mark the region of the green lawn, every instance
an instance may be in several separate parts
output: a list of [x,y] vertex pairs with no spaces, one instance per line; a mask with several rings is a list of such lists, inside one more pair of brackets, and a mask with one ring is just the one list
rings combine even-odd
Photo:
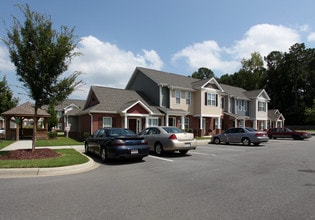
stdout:
[[6,147],[16,141],[1,140],[0,141],[0,150]]
[[[42,167],[40,168],[49,167],[58,167],[74,165],[83,163],[88,162],[89,159],[77,151],[73,149],[59,149],[54,151],[62,154],[62,156],[53,158],[42,159],[30,160],[0,160],[0,168],[37,168]],[[0,151],[0,155],[4,155],[5,154],[9,152],[7,151]]]
[[[41,159],[27,160],[0,160],[0,168],[23,168],[56,167],[67,166],[71,165],[80,164],[87,162],[88,158],[83,155],[79,152],[73,149],[59,149],[54,151],[62,154],[62,156],[54,158]],[[81,145],[85,144],[83,142],[79,142],[73,139],[59,136],[55,139],[43,140],[36,140],[36,147],[62,146]],[[0,140],[0,150],[9,145],[15,141],[4,140]],[[10,151],[0,151],[0,156],[8,153]]]
[[85,143],[77,141],[71,138],[63,137],[64,136],[59,136],[55,139],[42,140],[38,140],[36,141],[36,145],[37,147],[41,147],[46,146],[44,147],[51,146],[65,146],[78,145],[82,145]]

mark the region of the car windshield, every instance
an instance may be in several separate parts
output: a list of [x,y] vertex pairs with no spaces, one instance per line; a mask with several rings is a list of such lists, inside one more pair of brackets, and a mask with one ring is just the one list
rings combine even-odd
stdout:
[[110,129],[106,130],[106,135],[110,137],[123,136],[135,136],[136,134],[132,131],[128,129],[122,129],[118,128],[116,129]]
[[163,129],[164,130],[168,133],[183,133],[183,130],[180,129],[176,127],[162,127]]

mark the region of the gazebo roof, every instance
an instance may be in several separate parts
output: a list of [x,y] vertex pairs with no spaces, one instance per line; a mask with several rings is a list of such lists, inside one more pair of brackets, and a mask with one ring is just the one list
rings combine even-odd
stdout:
[[[1,114],[1,115],[6,116],[25,117],[33,117],[35,111],[34,106],[32,103],[28,102],[25,103],[9,110],[2,113]],[[42,109],[38,109],[37,113],[38,117],[50,117],[50,115],[47,111]]]

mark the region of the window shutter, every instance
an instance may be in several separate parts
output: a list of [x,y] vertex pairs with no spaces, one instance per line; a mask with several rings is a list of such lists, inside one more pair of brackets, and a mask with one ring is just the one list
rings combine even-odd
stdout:
[[205,92],[205,105],[207,105],[207,92]]
[[216,94],[216,106],[218,106],[218,94]]

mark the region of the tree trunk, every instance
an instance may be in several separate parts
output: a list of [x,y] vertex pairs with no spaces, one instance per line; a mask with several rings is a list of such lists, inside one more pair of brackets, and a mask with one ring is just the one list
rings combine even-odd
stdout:
[[35,150],[36,139],[37,133],[37,108],[38,110],[36,103],[35,104],[34,109],[35,109],[33,121],[33,129],[32,144],[32,152],[36,151]]

